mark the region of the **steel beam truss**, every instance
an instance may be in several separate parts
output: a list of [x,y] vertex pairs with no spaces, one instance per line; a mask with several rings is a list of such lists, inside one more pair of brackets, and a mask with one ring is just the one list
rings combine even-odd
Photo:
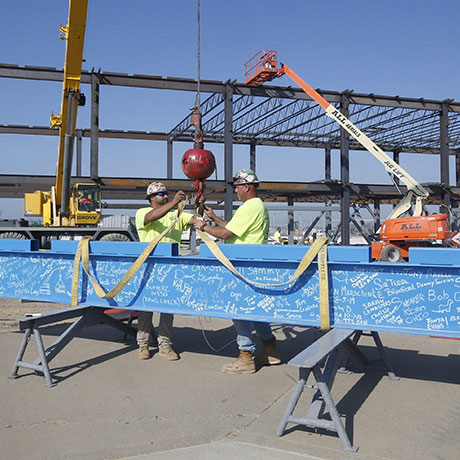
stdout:
[[[210,96],[200,105],[205,143],[225,143],[231,125],[231,144],[250,144],[255,161],[255,146],[283,146],[324,149],[326,153],[343,147],[340,128],[324,114],[322,109],[299,88],[270,86],[252,87],[232,81],[222,82],[202,80],[200,90]],[[338,107],[346,97],[349,119],[385,151],[398,155],[402,153],[444,154],[444,164],[448,155],[456,155],[456,187],[448,187],[448,170],[443,177],[444,185],[433,184],[428,204],[459,203],[460,197],[460,103],[449,100],[441,101],[354,93],[348,90],[341,92],[318,90],[327,100]],[[393,186],[354,184],[344,186],[338,181],[327,180],[321,183],[269,183],[269,188],[260,187],[266,201],[327,202],[339,202],[346,188],[353,204],[378,206],[397,202],[400,192]],[[158,90],[197,91],[196,80],[146,75],[133,75],[94,71],[82,73],[82,84],[90,84],[96,79],[99,85],[146,88]],[[168,132],[127,131],[107,129],[98,131],[98,138],[139,139],[168,142],[169,149],[173,141],[190,142],[193,134],[189,113],[177,125]],[[52,68],[0,64],[0,78],[11,78],[50,81],[62,81],[63,71]],[[2,197],[21,197],[24,190],[33,191],[44,182],[52,184],[52,177],[0,175],[0,193]],[[129,180],[113,178],[96,178],[102,185],[105,198],[136,199],[148,179],[135,179],[135,185]],[[42,135],[58,135],[46,126],[21,126],[0,124],[0,133]],[[225,181],[210,181],[210,186],[215,185],[214,196],[217,201],[224,199],[223,191],[227,185]],[[349,150],[363,150],[362,146],[351,138],[347,138]],[[186,184],[168,177],[166,181],[173,190],[178,183],[183,188]],[[91,137],[91,128],[79,128],[80,137]],[[229,106],[225,104],[229,90],[233,96]]]
[[[201,87],[202,92],[211,94],[201,105],[203,128],[208,134],[208,142],[221,142],[224,137],[224,109],[217,111],[225,99],[225,88],[231,84],[234,94],[233,109],[234,143],[265,145],[277,145],[322,148],[326,145],[337,149],[340,145],[340,130],[301,89],[269,86],[253,88],[233,81],[221,82],[203,80]],[[444,101],[359,94],[346,90],[349,100],[349,114],[352,121],[385,151],[412,153],[440,153],[439,120],[443,105],[447,103],[449,122],[449,149],[452,154],[460,152],[460,104],[451,100]],[[100,71],[82,72],[82,84],[91,84],[92,75],[96,74],[101,85],[108,85],[182,91],[196,91],[197,82],[189,79],[143,75],[131,75]],[[190,113],[168,133],[110,130],[101,131],[101,137],[185,141],[189,142],[193,131],[190,125]],[[62,81],[63,72],[54,68],[0,64],[0,78],[14,78],[51,81]],[[0,133],[10,133],[52,135],[47,127],[0,125]],[[332,103],[339,104],[344,92],[320,91],[324,97]],[[350,139],[350,150],[361,150],[363,146]],[[83,136],[88,135],[89,129],[82,129]]]

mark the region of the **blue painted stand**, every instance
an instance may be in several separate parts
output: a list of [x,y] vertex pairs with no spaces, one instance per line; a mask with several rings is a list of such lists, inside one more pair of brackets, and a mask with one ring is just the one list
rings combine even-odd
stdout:
[[[460,250],[453,248],[410,248],[410,263],[390,263],[370,262],[370,247],[353,247],[333,246],[328,248],[331,326],[335,328],[442,336],[460,338]],[[231,273],[202,245],[200,257],[180,257],[176,244],[159,244],[153,254],[120,294],[112,300],[99,299],[81,268],[78,305],[124,308],[145,311],[159,311],[177,314],[253,320],[319,327],[319,286],[316,262],[291,286],[275,288],[259,288],[246,283]],[[32,241],[0,240],[0,297],[20,298],[31,300],[70,303],[73,258],[78,244],[73,241],[54,241],[51,251],[39,251]],[[267,283],[279,283],[289,279],[308,247],[260,245],[221,245],[222,249],[239,271],[251,280]],[[91,254],[91,269],[96,279],[108,291],[118,282],[145,247],[146,243],[92,242],[90,246]]]

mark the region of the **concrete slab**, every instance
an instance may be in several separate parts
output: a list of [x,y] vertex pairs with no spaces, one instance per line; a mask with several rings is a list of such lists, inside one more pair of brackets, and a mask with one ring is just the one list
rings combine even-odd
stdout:
[[205,460],[233,460],[242,458],[253,460],[263,460],[275,458],[278,460],[317,460],[317,458],[305,455],[282,451],[278,449],[267,448],[256,444],[252,444],[233,441],[222,441],[220,442],[163,452],[158,452],[150,454],[127,458],[123,460],[176,460],[182,458]]
[[[182,359],[176,362],[169,362],[155,354],[150,361],[138,361],[135,344],[122,342],[120,333],[102,325],[86,329],[51,362],[51,370],[59,384],[53,388],[44,387],[44,379],[25,369],[20,369],[20,379],[7,379],[23,335],[11,329],[0,332],[0,364],[3,376],[0,380],[0,458],[21,460],[84,459],[93,460],[128,458],[155,459],[233,458],[268,459],[300,458],[334,460],[390,459],[401,460],[458,460],[460,447],[460,341],[391,334],[380,334],[401,381],[391,381],[385,376],[383,366],[379,365],[365,373],[338,374],[332,392],[343,421],[354,443],[361,449],[356,453],[343,452],[336,436],[290,425],[282,437],[276,436],[276,429],[297,378],[297,369],[284,365],[262,369],[254,375],[229,376],[220,372],[220,366],[236,356],[236,344],[232,343],[220,351],[213,351],[206,342],[201,329],[205,330],[207,340],[216,350],[234,340],[234,332],[231,321],[190,317],[176,317],[175,327],[176,348]],[[274,325],[283,357],[287,360],[299,352],[316,338],[316,330],[291,326]],[[63,329],[60,325],[44,329],[45,345],[49,345]],[[360,342],[362,350],[372,358],[378,358],[370,338],[363,337]],[[311,392],[306,389],[297,409],[302,416],[306,413]],[[35,356],[34,343],[30,343],[28,351],[31,361]]]

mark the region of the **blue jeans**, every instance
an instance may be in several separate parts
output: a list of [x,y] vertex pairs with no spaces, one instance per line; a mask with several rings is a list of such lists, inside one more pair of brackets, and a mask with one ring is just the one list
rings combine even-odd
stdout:
[[234,325],[237,333],[237,340],[238,348],[244,351],[248,351],[254,354],[255,348],[254,342],[252,338],[252,333],[254,329],[260,337],[262,341],[266,341],[275,338],[271,330],[270,324],[265,322],[257,322],[241,320],[233,320]]

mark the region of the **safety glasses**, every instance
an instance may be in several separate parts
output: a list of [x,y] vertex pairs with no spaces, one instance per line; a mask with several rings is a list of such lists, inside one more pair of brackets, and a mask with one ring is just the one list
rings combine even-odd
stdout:
[[169,195],[168,194],[168,192],[158,192],[154,195],[163,196]]

